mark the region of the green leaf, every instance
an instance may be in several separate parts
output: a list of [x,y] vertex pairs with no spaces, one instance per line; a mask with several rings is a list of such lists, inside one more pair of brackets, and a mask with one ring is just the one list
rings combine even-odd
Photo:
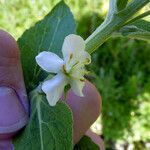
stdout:
[[92,141],[90,137],[86,136],[84,136],[79,142],[79,143],[75,145],[74,150],[100,150],[98,145],[97,145]]
[[[34,90],[29,96],[31,107],[31,113],[29,122],[26,128],[22,132],[21,134],[16,137],[13,141],[14,146],[14,150],[22,150],[20,149],[29,150],[72,150],[72,144],[72,114],[69,108],[66,104],[62,102],[58,102],[55,107],[50,107],[46,99],[45,95],[40,93],[38,90]],[[49,75],[38,67],[35,61],[35,58],[38,53],[42,51],[50,51],[55,53],[61,57],[62,55],[61,50],[64,39],[68,34],[75,33],[76,25],[73,17],[67,5],[62,1],[45,17],[45,18],[37,23],[31,28],[23,33],[22,37],[18,41],[21,52],[21,57],[26,86],[28,91],[34,88],[38,85],[40,81],[43,81],[46,77],[50,79],[51,75]]]
[[138,20],[133,23],[129,24],[132,25],[133,25],[142,30],[150,32],[150,22],[145,20],[141,20],[143,19],[139,20]]
[[126,6],[128,2],[128,0],[117,0],[117,7],[118,11],[119,11],[123,10]]
[[46,99],[44,94],[40,94],[37,90],[35,90],[30,94],[31,104],[31,112],[30,120],[27,126],[22,132],[20,135],[15,138],[13,142],[14,146],[14,150],[23,150],[21,149],[28,150],[72,150],[72,116],[71,112],[69,108],[66,104],[62,102],[58,102],[56,106],[54,107],[49,106]]
[[148,11],[147,11],[137,16],[126,23],[125,24],[125,25],[130,24],[138,20],[139,21],[141,19],[150,15],[150,10]]
[[135,22],[123,27],[124,28],[121,28],[119,32],[120,32],[122,36],[125,36],[131,38],[139,39],[143,40],[150,41],[150,22],[143,20],[139,20],[135,21]]
[[47,73],[43,71],[37,65],[35,61],[35,58],[38,53],[42,51],[50,51],[55,53],[61,57],[62,55],[61,50],[63,41],[66,36],[72,33],[75,33],[76,27],[75,22],[73,16],[68,7],[62,0],[45,18],[37,23],[31,28],[23,33],[23,34],[20,39],[19,37],[18,43],[21,51],[21,57],[23,68],[24,75],[25,79],[26,88],[29,90],[35,88],[36,85],[46,77],[47,77]]

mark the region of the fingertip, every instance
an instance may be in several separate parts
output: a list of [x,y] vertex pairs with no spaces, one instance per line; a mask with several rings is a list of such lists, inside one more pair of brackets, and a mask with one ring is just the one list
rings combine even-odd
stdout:
[[11,139],[6,139],[4,140],[0,140],[0,150],[13,150],[13,147]]
[[23,77],[22,69],[21,65],[20,58],[19,48],[16,41],[15,40],[10,34],[3,30],[0,30],[0,86],[3,86],[10,87],[15,90],[20,100],[20,101],[26,110],[28,111],[28,104],[25,87]]
[[19,49],[17,43],[13,37],[8,33],[5,31],[0,29],[0,55],[1,57],[14,58],[19,58]]
[[92,141],[96,144],[97,144],[98,147],[99,145],[100,150],[105,150],[105,145],[103,140],[100,136],[93,132],[89,129],[86,133],[86,136],[90,137]]
[[67,98],[67,103],[71,109],[73,113],[73,118],[74,122],[73,126],[74,130],[73,137],[74,135],[74,144],[76,144],[85,133],[96,120],[100,114],[101,108],[101,99],[100,95],[95,86],[91,83],[87,81],[86,80],[85,86],[83,90],[84,97],[79,97],[74,94],[72,90],[69,91]]
[[0,140],[2,139],[6,139],[11,137],[17,133],[17,131],[18,131],[25,126],[28,120],[28,116],[23,107],[20,103],[20,102],[16,93],[13,89],[6,87],[4,87],[0,86],[0,120]]
[[93,116],[95,119],[96,120],[98,116],[99,116],[102,108],[102,100],[99,92],[95,86],[95,85],[88,81],[86,81],[85,87],[83,93],[84,91],[86,101],[87,101],[88,106],[90,106],[92,110],[93,107]]

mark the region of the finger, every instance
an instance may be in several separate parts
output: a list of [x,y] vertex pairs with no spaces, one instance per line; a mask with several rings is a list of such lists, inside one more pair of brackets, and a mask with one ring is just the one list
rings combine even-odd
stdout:
[[101,98],[97,90],[94,85],[87,81],[83,90],[84,96],[85,97],[79,97],[75,95],[74,94],[71,89],[68,93],[67,101],[66,101],[68,105],[69,105],[72,110],[73,114],[73,121],[74,119],[73,128],[74,128],[73,132],[73,136],[74,144],[76,144],[90,127],[95,121],[99,115],[100,114],[101,106]]
[[105,147],[104,142],[99,135],[98,135],[94,133],[90,130],[89,129],[86,133],[86,135],[90,137],[94,143],[95,143],[99,146],[100,150],[105,150]]
[[23,79],[21,67],[19,55],[19,50],[17,44],[13,38],[7,33],[1,30],[0,31],[0,140],[4,138],[8,138],[14,134],[27,123],[28,117],[27,118],[28,108],[28,103],[25,90]]
[[27,96],[25,90],[25,88],[23,78],[22,71],[19,54],[19,49],[16,42],[9,34],[4,31],[0,30],[0,86],[6,86],[11,88],[15,90],[18,95],[20,100],[26,111],[28,111],[28,107]]
[[8,140],[0,140],[0,150],[13,150],[13,146],[12,145],[11,140],[7,139]]

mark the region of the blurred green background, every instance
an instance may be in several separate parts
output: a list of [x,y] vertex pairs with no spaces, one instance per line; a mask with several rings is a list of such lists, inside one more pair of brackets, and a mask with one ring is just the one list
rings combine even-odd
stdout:
[[[111,38],[98,49],[92,56],[93,63],[88,67],[91,72],[90,79],[96,86],[102,95],[103,103],[102,113],[96,122],[92,127],[93,131],[99,133],[104,139],[106,147],[109,150],[113,149],[118,150],[124,150],[128,149],[132,150],[146,150],[150,149],[150,75],[150,46],[147,42],[123,38]],[[0,0],[0,27],[9,32],[17,39],[23,32],[37,21],[43,18],[54,6],[60,0]],[[78,28],[77,29],[77,33],[86,39],[104,19],[108,8],[108,0],[65,0],[71,9],[77,21]]]

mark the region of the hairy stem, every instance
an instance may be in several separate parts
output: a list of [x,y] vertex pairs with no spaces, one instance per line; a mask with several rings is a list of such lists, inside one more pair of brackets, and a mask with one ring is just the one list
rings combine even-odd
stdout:
[[116,11],[115,6],[113,2],[115,2],[115,0],[110,0],[110,8],[107,16],[104,22],[86,39],[86,51],[87,51],[91,54],[93,52],[100,46],[110,37],[112,33],[122,27],[131,17],[143,7],[150,2],[150,0],[134,0],[128,4],[126,8],[118,12]]

